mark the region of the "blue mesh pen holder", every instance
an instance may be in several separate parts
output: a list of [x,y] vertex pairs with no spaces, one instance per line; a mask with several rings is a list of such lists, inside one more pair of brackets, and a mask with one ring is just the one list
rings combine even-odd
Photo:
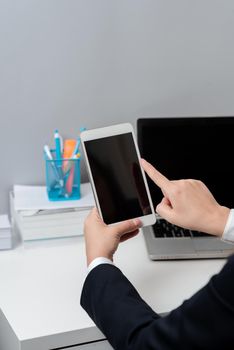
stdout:
[[46,170],[46,184],[48,197],[50,201],[56,201],[75,200],[80,199],[80,158],[70,159],[56,159],[55,150],[50,150],[52,157],[53,155],[53,160],[49,159],[44,151],[44,155]]

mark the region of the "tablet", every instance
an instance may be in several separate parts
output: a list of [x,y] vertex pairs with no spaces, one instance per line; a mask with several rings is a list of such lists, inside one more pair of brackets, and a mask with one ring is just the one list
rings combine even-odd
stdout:
[[82,131],[81,136],[81,142],[88,172],[97,208],[101,217],[106,224],[114,224],[128,219],[139,218],[144,226],[155,224],[156,218],[144,171],[141,167],[139,160],[140,156],[132,125],[128,123],[115,125],[91,130]]

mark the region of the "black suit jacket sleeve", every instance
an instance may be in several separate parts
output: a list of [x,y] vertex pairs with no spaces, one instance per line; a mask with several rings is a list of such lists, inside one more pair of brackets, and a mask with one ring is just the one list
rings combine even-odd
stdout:
[[89,273],[84,284],[81,299],[81,304],[115,349],[123,350],[128,349],[141,350],[154,349],[159,350],[184,349],[188,350],[197,349],[230,349],[234,350],[234,255],[229,260],[220,273],[212,277],[208,284],[188,300],[165,317],[161,318],[143,301],[137,291],[117,267],[106,264],[99,265]]

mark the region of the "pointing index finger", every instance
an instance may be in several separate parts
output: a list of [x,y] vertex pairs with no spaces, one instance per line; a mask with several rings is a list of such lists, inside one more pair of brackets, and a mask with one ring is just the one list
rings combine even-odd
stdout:
[[163,190],[167,190],[168,188],[171,184],[170,180],[168,179],[151,165],[150,163],[145,160],[146,159],[141,158],[141,164],[143,168],[148,175],[155,183],[155,184]]

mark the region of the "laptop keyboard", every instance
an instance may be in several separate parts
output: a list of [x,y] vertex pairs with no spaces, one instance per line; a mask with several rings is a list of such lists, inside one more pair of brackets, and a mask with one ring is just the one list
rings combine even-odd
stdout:
[[153,227],[154,235],[156,238],[171,238],[198,237],[202,237],[206,236],[213,237],[210,235],[202,232],[194,231],[182,228],[178,226],[172,224],[163,219],[158,219],[154,225],[151,227]]

